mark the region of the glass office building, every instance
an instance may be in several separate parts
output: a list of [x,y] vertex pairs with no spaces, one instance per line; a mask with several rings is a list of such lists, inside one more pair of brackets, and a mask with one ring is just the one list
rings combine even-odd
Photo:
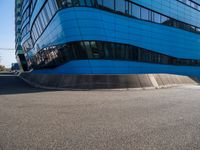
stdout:
[[23,0],[21,3],[20,16],[21,14],[21,43],[29,69],[34,73],[69,74],[125,74],[160,73],[167,73],[197,76],[200,72],[200,0]]
[[27,62],[25,58],[24,53],[22,49],[21,42],[21,20],[22,22],[21,17],[21,8],[22,0],[16,0],[15,3],[15,38],[16,36],[15,41],[15,46],[16,52],[15,50],[16,58],[17,59],[20,69],[20,70],[25,71],[29,70],[28,69]]

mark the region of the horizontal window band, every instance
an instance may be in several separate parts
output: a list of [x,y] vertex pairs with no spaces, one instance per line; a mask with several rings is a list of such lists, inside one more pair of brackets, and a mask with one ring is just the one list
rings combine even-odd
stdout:
[[182,66],[190,66],[199,67],[200,65],[200,60],[198,60],[178,58],[170,56],[160,53],[149,50],[135,46],[131,45],[116,43],[112,42],[94,41],[81,41],[77,42],[73,42],[61,45],[53,46],[45,48],[41,50],[35,55],[28,59],[29,65],[29,67],[37,70],[38,69],[53,68],[69,62],[71,61],[78,60],[110,60],[131,61],[148,63],[157,64],[167,65]]
[[200,4],[197,3],[197,2],[190,0],[177,0],[177,1],[182,3],[200,12]]

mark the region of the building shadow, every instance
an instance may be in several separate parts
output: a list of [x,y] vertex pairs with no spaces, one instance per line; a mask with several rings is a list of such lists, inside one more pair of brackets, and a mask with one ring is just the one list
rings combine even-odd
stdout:
[[0,95],[4,95],[19,94],[34,93],[43,92],[47,92],[52,90],[47,90],[33,87],[26,83],[21,79],[15,75],[10,73],[0,73]]

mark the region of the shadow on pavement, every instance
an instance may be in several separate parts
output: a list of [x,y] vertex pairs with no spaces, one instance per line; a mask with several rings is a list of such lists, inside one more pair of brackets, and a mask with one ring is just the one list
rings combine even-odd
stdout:
[[47,90],[41,89],[33,87],[32,87],[23,81],[23,80],[12,74],[8,74],[2,73],[4,74],[0,74],[0,95],[18,94],[32,93],[45,92],[49,91]]

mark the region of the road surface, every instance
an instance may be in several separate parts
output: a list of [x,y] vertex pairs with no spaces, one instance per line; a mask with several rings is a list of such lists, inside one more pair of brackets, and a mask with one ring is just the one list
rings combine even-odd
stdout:
[[67,150],[196,150],[200,150],[200,87],[194,86],[179,87],[166,89],[155,90],[121,91],[47,91],[31,87],[16,77],[8,75],[0,75],[0,150]]

